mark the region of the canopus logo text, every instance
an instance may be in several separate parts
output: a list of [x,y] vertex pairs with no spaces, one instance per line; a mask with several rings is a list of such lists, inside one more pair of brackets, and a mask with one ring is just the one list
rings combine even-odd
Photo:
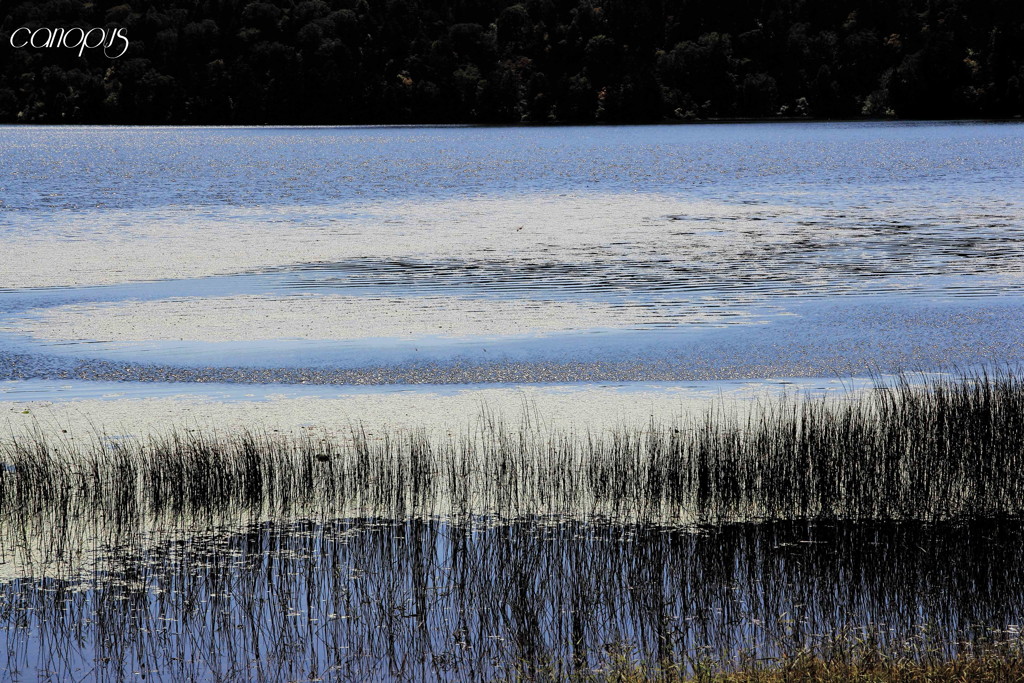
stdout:
[[112,59],[120,58],[129,48],[126,28],[98,28],[84,29],[79,27],[65,28],[61,27],[53,28],[44,27],[38,28],[21,27],[14,30],[10,37],[10,45],[15,48],[77,48],[80,57],[87,50],[102,48],[104,55]]

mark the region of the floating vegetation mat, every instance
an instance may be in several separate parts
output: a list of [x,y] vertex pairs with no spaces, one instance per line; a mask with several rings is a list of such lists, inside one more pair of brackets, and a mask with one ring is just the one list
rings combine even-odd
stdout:
[[339,441],[248,433],[224,437],[187,431],[166,439],[102,441],[87,447],[37,434],[11,439],[0,447],[0,677],[15,680],[482,680],[722,680],[740,670],[796,680],[817,666],[841,674],[887,666],[906,673],[870,680],[932,680],[905,670],[978,672],[988,665],[998,680],[1024,680],[1020,632],[1024,619],[1024,385],[1013,374],[887,385],[839,399],[792,397],[761,404],[742,415],[718,410],[679,423],[575,434],[485,420],[478,430],[439,438],[411,432],[355,433]]

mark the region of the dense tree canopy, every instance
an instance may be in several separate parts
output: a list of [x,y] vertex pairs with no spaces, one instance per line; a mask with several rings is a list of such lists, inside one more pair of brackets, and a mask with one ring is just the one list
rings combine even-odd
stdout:
[[[1024,114],[1024,3],[1019,0],[487,0],[125,0],[28,0],[7,5],[0,29],[0,122],[67,123],[386,123],[635,122],[740,117],[884,117],[925,118],[1010,117]],[[111,60],[98,50],[12,48],[9,34],[21,26],[125,27],[131,44],[125,56]]]

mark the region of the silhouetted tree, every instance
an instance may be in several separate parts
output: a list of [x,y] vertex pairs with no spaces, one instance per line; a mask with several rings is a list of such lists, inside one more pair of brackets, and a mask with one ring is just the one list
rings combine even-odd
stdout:
[[[244,123],[639,122],[727,117],[1008,117],[1024,115],[1024,3],[1001,0],[680,0],[232,0],[17,0],[7,4],[0,28],[0,122],[61,123]],[[96,50],[11,48],[10,33],[21,27],[126,27],[131,44],[125,56],[112,61]]]

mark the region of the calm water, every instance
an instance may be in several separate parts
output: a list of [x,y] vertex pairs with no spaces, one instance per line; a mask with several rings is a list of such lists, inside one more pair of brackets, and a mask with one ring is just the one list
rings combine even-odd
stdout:
[[8,567],[22,561],[20,578],[0,582],[0,641],[5,645],[0,674],[18,680],[90,678],[96,680],[261,680],[495,680],[521,671],[525,680],[563,680],[531,676],[557,665],[566,674],[605,670],[616,656],[650,665],[660,660],[768,658],[805,647],[827,653],[831,639],[872,637],[882,650],[910,658],[948,656],[982,643],[1018,639],[1024,611],[1021,532],[1018,524],[833,526],[799,524],[739,525],[703,530],[593,524],[551,518],[504,522],[482,519],[460,521],[359,519],[252,523],[234,527],[149,531],[105,542],[95,539],[60,550],[54,542],[41,542],[24,555],[5,552]]
[[1024,128],[1015,124],[807,124],[586,128],[124,129],[0,129],[0,235],[10,255],[0,275],[0,377],[151,381],[357,383],[668,381],[839,375],[1019,362],[1024,355],[1020,340],[1024,199]]

